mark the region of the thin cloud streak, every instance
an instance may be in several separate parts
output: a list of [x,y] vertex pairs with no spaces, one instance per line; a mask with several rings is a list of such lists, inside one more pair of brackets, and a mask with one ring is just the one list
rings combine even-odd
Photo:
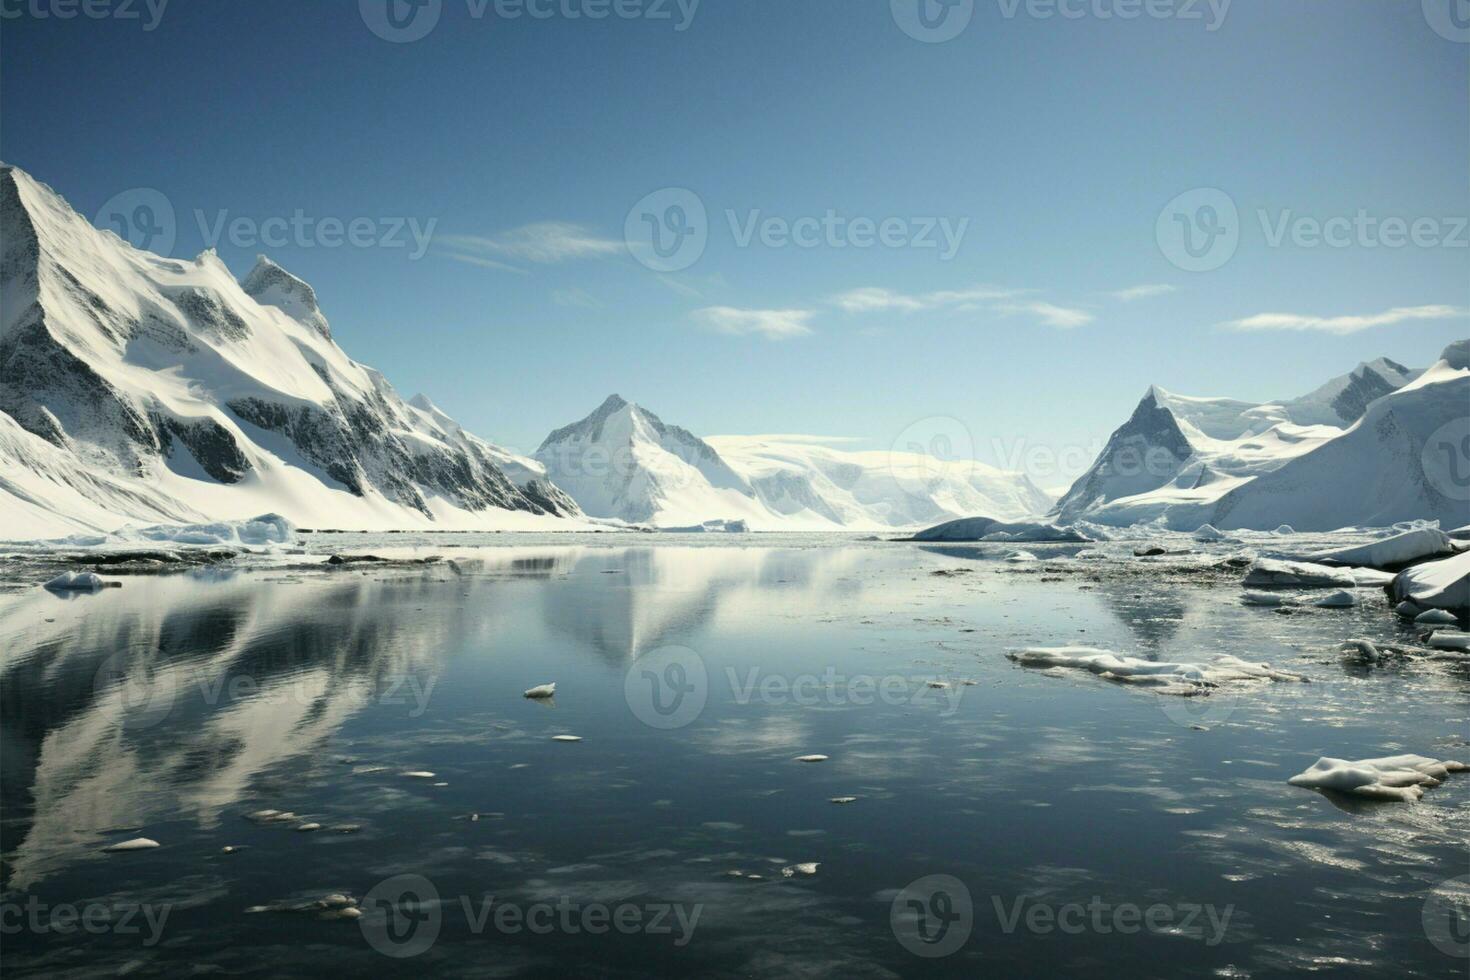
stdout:
[[1149,298],[1177,291],[1175,286],[1166,284],[1142,284],[1111,292],[1109,295],[1122,302],[1131,302],[1141,299]]
[[812,334],[809,322],[813,315],[811,311],[798,309],[778,310],[744,309],[725,306],[715,306],[694,311],[693,318],[702,325],[716,332],[737,336],[756,335],[772,340],[782,340]]
[[496,256],[540,264],[555,264],[571,260],[609,256],[619,253],[624,247],[622,242],[600,237],[591,229],[574,223],[549,221],[529,224],[491,236],[458,235],[440,236],[438,242],[453,251],[449,257],[464,261],[484,260],[486,256]]
[[1239,331],[1315,331],[1342,335],[1349,334],[1376,327],[1392,325],[1412,321],[1446,319],[1466,316],[1470,311],[1449,305],[1436,304],[1407,307],[1398,307],[1376,314],[1343,315],[1328,317],[1283,313],[1262,313],[1240,319],[1223,322],[1222,327]]

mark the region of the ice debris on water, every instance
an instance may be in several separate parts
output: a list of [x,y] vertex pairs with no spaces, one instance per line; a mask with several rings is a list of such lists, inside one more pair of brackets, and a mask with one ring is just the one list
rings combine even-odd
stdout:
[[1356,606],[1358,601],[1354,593],[1344,590],[1339,590],[1317,600],[1312,605],[1323,608],[1347,608]]
[[809,754],[796,757],[795,761],[806,763],[815,763],[828,761],[829,756],[821,754]]
[[110,845],[104,848],[104,852],[128,852],[156,848],[161,845],[156,841],[145,837],[139,837]]
[[1011,659],[1024,667],[1043,668],[1047,672],[1064,668],[1087,670],[1107,680],[1148,685],[1158,693],[1180,695],[1204,694],[1226,683],[1264,680],[1306,682],[1306,677],[1276,669],[1265,663],[1250,663],[1234,656],[1222,655],[1207,663],[1152,661],[1120,655],[1112,651],[1089,647],[1032,648],[1006,654]]
[[536,686],[529,689],[524,692],[523,697],[527,699],[538,700],[551,699],[555,694],[557,685],[553,682]]
[[1321,758],[1307,770],[1289,779],[1289,784],[1305,788],[1333,790],[1375,799],[1411,802],[1420,800],[1426,788],[1438,787],[1450,772],[1466,771],[1470,766],[1457,761],[1440,761],[1419,755],[1406,754],[1396,756],[1352,761],[1327,757]]
[[94,573],[88,572],[75,573],[71,572],[63,572],[45,583],[44,587],[49,590],[63,592],[87,592],[96,591],[104,588],[108,585],[101,577]]

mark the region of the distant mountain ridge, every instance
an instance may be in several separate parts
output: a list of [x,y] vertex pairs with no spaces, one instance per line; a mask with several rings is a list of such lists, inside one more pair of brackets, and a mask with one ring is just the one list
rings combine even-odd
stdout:
[[584,419],[553,431],[535,453],[552,481],[565,490],[591,516],[664,526],[688,526],[711,520],[737,520],[756,530],[880,529],[915,526],[964,515],[978,508],[1014,519],[1035,514],[1049,507],[1051,499],[1020,473],[1007,473],[973,461],[946,462],[912,453],[849,452],[816,442],[776,436],[722,436],[703,439],[614,394]]
[[1262,404],[1218,398],[1192,398],[1151,387],[1129,420],[1119,427],[1095,462],[1060,499],[1050,516],[1065,523],[1080,520],[1119,525],[1154,522],[1185,531],[1209,523],[1220,528],[1272,529],[1285,522],[1300,530],[1328,530],[1348,526],[1386,525],[1413,519],[1437,519],[1450,528],[1470,523],[1470,500],[1423,460],[1437,451],[1432,441],[1459,423],[1470,433],[1470,368],[1463,341],[1451,345],[1432,368],[1416,371],[1384,357],[1361,365],[1301,398]]

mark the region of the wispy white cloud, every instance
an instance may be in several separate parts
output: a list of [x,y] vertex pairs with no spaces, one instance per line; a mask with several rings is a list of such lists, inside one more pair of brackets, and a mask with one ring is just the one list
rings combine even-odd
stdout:
[[860,313],[887,311],[912,312],[954,306],[963,308],[967,304],[975,304],[1018,296],[1027,291],[988,286],[980,286],[969,289],[953,291],[939,291],[921,294],[906,294],[879,287],[865,287],[851,290],[832,297],[831,302],[847,313]]
[[604,308],[603,304],[590,294],[579,287],[554,290],[551,295],[553,301],[558,305],[593,310],[599,310]]
[[779,310],[743,309],[725,306],[715,306],[693,311],[695,320],[710,329],[732,335],[757,335],[774,340],[781,340],[812,333],[809,322],[813,315],[812,311],[795,309]]
[[1391,325],[1409,321],[1446,319],[1470,315],[1468,310],[1443,304],[1408,307],[1398,307],[1376,314],[1343,315],[1328,317],[1282,313],[1263,313],[1240,319],[1225,322],[1221,326],[1240,331],[1314,331],[1339,334],[1349,334],[1376,327]]
[[1175,286],[1166,284],[1142,284],[1114,291],[1109,294],[1115,299],[1125,302],[1131,302],[1136,300],[1148,298],[1177,291]]
[[1048,326],[1063,329],[1069,329],[1085,325],[1093,321],[1094,317],[1091,313],[1080,309],[1065,307],[1039,300],[1000,304],[996,308],[999,312],[1010,315],[1027,315],[1035,317]]
[[491,256],[542,264],[553,264],[576,259],[603,257],[616,254],[625,247],[621,241],[600,237],[588,227],[572,223],[550,221],[529,224],[491,236],[457,235],[441,235],[435,240],[449,250],[449,257],[457,260],[490,267],[515,269],[497,263]]

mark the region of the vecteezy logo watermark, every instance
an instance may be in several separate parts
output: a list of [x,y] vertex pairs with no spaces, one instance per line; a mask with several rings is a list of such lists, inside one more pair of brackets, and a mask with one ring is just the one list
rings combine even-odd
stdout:
[[398,960],[419,956],[434,946],[449,911],[460,912],[470,933],[477,936],[492,930],[503,935],[533,934],[602,935],[611,932],[672,937],[673,946],[682,948],[691,941],[703,911],[703,904],[657,903],[580,903],[563,896],[553,901],[525,903],[498,901],[494,895],[460,895],[455,902],[444,901],[430,879],[418,874],[400,874],[377,884],[368,893],[360,906],[364,914],[357,920],[368,943],[374,950]]
[[968,27],[975,10],[975,0],[890,0],[891,13],[895,22],[904,33],[916,40],[927,43],[942,43],[956,38]]
[[1470,876],[1460,876],[1443,882],[1431,891],[1422,908],[1422,922],[1425,933],[1433,945],[1447,956],[1470,960]]
[[[298,207],[290,214],[260,218],[233,214],[225,208],[211,214],[199,209],[192,211],[200,238],[206,248],[217,248],[223,242],[242,249],[271,248],[370,248],[407,249],[409,261],[420,259],[428,250],[439,218],[353,216],[349,218],[333,216],[314,217]],[[167,196],[154,188],[133,188],[113,196],[95,214],[93,224],[114,232],[137,248],[163,255],[170,255],[176,243],[178,227],[175,209]]]
[[114,195],[97,211],[93,222],[95,226],[112,231],[136,248],[162,255],[170,255],[175,245],[177,229],[176,215],[172,204],[166,195],[154,188],[133,188]]
[[624,237],[630,252],[638,262],[657,272],[677,272],[688,268],[701,258],[708,244],[709,226],[705,205],[698,195],[686,188],[665,188],[647,195],[631,208],[625,220]]
[[1448,40],[1460,43],[1470,43],[1470,0],[1422,0],[1422,8],[1425,19],[1436,33]]
[[443,914],[439,894],[430,880],[418,874],[401,874],[382,881],[369,890],[360,905],[363,915],[358,921],[364,937],[373,949],[391,958],[410,958],[421,954],[433,946],[441,929]]
[[924,877],[910,883],[895,896],[890,907],[890,927],[903,948],[925,959],[943,957],[958,951],[968,940],[974,924],[974,909],[969,890],[963,882],[949,875],[937,874]]
[[1233,0],[997,0],[1004,18],[1013,19],[1022,11],[1030,18],[1044,20],[1055,18],[1074,20],[1089,18],[1103,21],[1116,20],[1129,21],[1144,17],[1157,20],[1203,21],[1207,32],[1214,32],[1222,26]]
[[946,416],[933,416],[913,422],[896,436],[889,450],[888,469],[895,482],[903,492],[918,498],[925,498],[933,494],[947,477],[965,480],[972,473],[975,464],[973,439],[967,426],[958,419]]
[[1435,430],[1426,441],[1421,452],[1421,465],[1429,485],[1447,498],[1459,501],[1470,501],[1470,417],[1464,416],[1453,419]]
[[684,727],[699,717],[707,701],[709,690],[709,677],[704,661],[695,650],[679,646],[666,646],[641,655],[629,667],[625,675],[624,691],[627,704],[637,718],[651,728],[669,730]]
[[24,17],[39,19],[71,20],[79,16],[94,20],[135,20],[140,22],[144,31],[152,31],[159,26],[169,0],[0,0],[0,19],[16,19]]
[[[967,217],[933,216],[899,217],[846,216],[831,208],[819,214],[793,216],[769,215],[761,209],[727,209],[722,213],[734,246],[741,249],[757,246],[773,249],[869,249],[873,248],[935,250],[940,261],[949,261],[957,255],[971,222]],[[711,232],[708,211],[702,199],[688,188],[664,188],[645,196],[628,212],[624,227],[625,242],[634,259],[657,272],[674,272],[689,268],[704,254]]]
[[[315,705],[322,696],[319,679],[311,673],[263,679],[248,673],[209,673],[194,666],[145,662],[127,654],[115,654],[103,662],[94,675],[94,690],[100,706],[124,731],[150,728],[168,719],[182,699],[214,709],[240,703]],[[339,697],[359,703],[408,708],[408,718],[418,718],[426,713],[438,676],[426,673],[394,672],[365,678],[338,678]]]
[[[535,20],[555,19],[601,21],[610,18],[672,23],[675,32],[687,31],[696,17],[701,0],[465,0],[466,13],[471,20],[480,21],[490,17],[500,20],[515,21],[524,18]],[[409,43],[426,37],[438,24],[444,10],[444,0],[359,0],[359,11],[364,24],[378,37],[393,43]]]
[[1032,901],[1023,896],[1009,902],[994,894],[991,901],[1002,931],[1009,936],[1021,928],[1032,934],[1046,935],[1058,932],[1065,934],[1129,935],[1144,932],[1202,940],[1207,947],[1219,945],[1225,938],[1235,905],[1231,904],[1221,909],[1211,904],[1182,903],[1173,905],[1157,903],[1145,907],[1130,902],[1114,903],[1095,895],[1086,903],[1079,902],[1056,904]]
[[[1350,214],[1320,216],[1300,214],[1289,208],[1257,208],[1255,212],[1264,244],[1270,248],[1330,248],[1335,249],[1470,248],[1470,216],[1427,216],[1375,215],[1361,208]],[[1228,262],[1236,253],[1244,232],[1235,200],[1219,188],[1199,188],[1180,195],[1163,208],[1156,222],[1156,238],[1162,254],[1175,266],[1191,273],[1216,270]]]
[[298,208],[289,216],[273,216],[262,219],[245,216],[231,217],[228,210],[217,210],[212,217],[197,208],[194,213],[202,241],[209,248],[217,248],[221,240],[239,248],[251,249],[261,247],[277,249],[288,247],[333,249],[343,247],[400,249],[412,247],[407,256],[411,262],[420,259],[428,250],[438,218],[430,218],[422,222],[416,217],[374,217],[360,216],[347,219],[331,216],[313,217]]
[[808,673],[795,675],[767,673],[758,667],[749,668],[742,679],[735,668],[727,667],[725,673],[736,704],[743,706],[756,701],[771,705],[793,704],[804,707],[868,706],[877,703],[893,706],[922,707],[929,704],[944,704],[940,717],[950,717],[956,712],[967,684],[933,676],[842,674],[830,666],[821,674]]
[[0,935],[16,935],[26,932],[38,935],[73,935],[79,931],[91,935],[142,936],[141,946],[152,947],[160,941],[172,906],[167,904],[129,903],[46,903],[30,895],[23,904],[9,901],[0,904]]
[[1178,195],[1163,208],[1156,221],[1156,240],[1163,255],[1178,268],[1191,272],[1205,272],[1220,268],[1234,256],[1240,242],[1240,224],[1238,211],[1232,197],[1217,188],[1198,188]]

